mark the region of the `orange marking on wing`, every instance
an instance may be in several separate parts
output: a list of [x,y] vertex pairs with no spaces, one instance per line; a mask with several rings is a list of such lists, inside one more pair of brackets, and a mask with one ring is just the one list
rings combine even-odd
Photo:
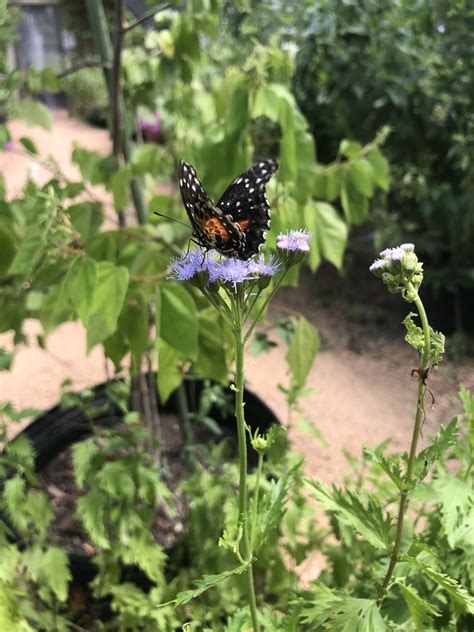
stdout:
[[225,239],[228,238],[229,234],[228,230],[225,228],[218,218],[211,218],[204,221],[202,227],[204,232],[209,235],[214,236],[219,235]]
[[241,220],[236,222],[240,227],[243,230],[245,230],[249,224],[249,221],[251,220],[246,219],[245,220]]

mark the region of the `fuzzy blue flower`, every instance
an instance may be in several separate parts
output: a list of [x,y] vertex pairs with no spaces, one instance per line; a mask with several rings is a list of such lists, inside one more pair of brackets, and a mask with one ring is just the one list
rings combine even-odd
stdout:
[[193,278],[197,274],[206,270],[208,263],[202,251],[198,250],[190,250],[184,258],[180,259],[176,257],[171,259],[170,266],[170,278],[171,278],[181,281],[187,281]]
[[384,259],[376,259],[372,264],[369,269],[370,271],[371,272],[377,275],[381,273],[386,267],[388,262]]
[[248,266],[250,272],[258,276],[272,276],[282,268],[282,266],[272,255],[266,264],[262,253],[257,260],[250,260]]
[[[226,259],[223,261],[216,264],[213,274],[216,274],[218,279],[232,284],[235,291],[237,288],[237,284],[242,283],[252,278],[252,274],[249,268],[249,262],[236,259]],[[211,279],[211,274],[209,271],[210,277]]]

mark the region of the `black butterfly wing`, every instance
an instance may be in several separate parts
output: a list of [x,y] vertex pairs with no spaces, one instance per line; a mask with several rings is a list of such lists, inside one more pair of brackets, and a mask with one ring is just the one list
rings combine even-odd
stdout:
[[260,161],[236,178],[224,193],[218,202],[217,207],[227,217],[239,226],[244,236],[240,250],[235,256],[245,260],[257,253],[259,246],[265,241],[265,231],[270,227],[270,205],[266,197],[265,188],[272,175],[278,170],[278,164],[276,160],[270,159]]
[[228,256],[234,256],[241,246],[243,238],[239,227],[232,222],[231,218],[225,216],[220,209],[216,207],[197,176],[194,167],[183,161],[179,162],[179,183],[181,195],[193,229],[193,235],[202,246],[215,249]]

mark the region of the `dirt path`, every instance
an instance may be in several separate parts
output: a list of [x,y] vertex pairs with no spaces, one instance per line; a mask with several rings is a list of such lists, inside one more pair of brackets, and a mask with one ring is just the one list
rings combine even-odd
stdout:
[[[327,308],[324,300],[312,296],[314,280],[307,276],[300,289],[284,288],[273,307],[272,316],[294,310],[301,311],[319,327],[325,348],[319,353],[308,382],[316,392],[302,401],[302,415],[321,431],[330,446],[324,447],[294,425],[290,433],[295,449],[305,455],[307,474],[329,481],[338,481],[349,469],[340,449],[359,455],[363,445],[374,446],[391,436],[393,448],[404,449],[409,444],[416,393],[416,384],[409,371],[416,365],[415,353],[405,345],[401,328],[397,338],[382,338],[380,330],[360,331],[351,320],[352,304],[337,301]],[[18,407],[48,407],[57,403],[63,379],[71,378],[77,388],[103,381],[107,378],[106,364],[99,348],[86,357],[85,332],[79,323],[66,323],[49,337],[46,350],[41,349],[34,343],[40,326],[30,321],[26,328],[31,344],[18,350],[12,372],[0,372],[0,400],[10,400]],[[59,113],[52,134],[39,129],[27,130],[19,123],[12,123],[11,130],[14,139],[26,133],[33,137],[42,155],[52,154],[72,178],[76,169],[68,163],[74,141],[91,149],[108,151],[110,144],[105,131],[92,128]],[[460,410],[456,396],[460,380],[474,389],[474,371],[473,362],[457,366],[446,362],[431,379],[431,388],[436,398],[436,407],[429,411],[425,429],[425,436]],[[280,346],[256,358],[249,356],[247,363],[249,384],[283,419],[287,416],[284,398],[276,386],[287,382],[284,348]],[[31,159],[10,153],[0,155],[0,170],[5,176],[10,196],[19,191],[32,163]],[[11,336],[3,333],[0,337],[0,345],[11,345]],[[38,177],[47,177],[38,166]],[[376,291],[385,292],[381,285]]]

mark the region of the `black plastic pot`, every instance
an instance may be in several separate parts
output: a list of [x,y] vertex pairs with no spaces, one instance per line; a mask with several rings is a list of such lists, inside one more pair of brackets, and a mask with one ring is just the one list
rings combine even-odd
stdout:
[[[22,433],[30,439],[36,454],[36,465],[39,472],[56,456],[71,445],[91,435],[90,423],[84,411],[77,407],[65,408],[57,405],[34,420]],[[92,400],[88,403],[88,407],[96,408],[98,412],[93,418],[96,425],[113,427],[122,421],[123,413],[107,394],[107,383],[95,386]],[[247,422],[252,429],[259,428],[263,433],[273,425],[279,423],[278,419],[265,403],[249,390],[245,391],[245,407]],[[70,557],[70,568],[74,585],[80,584],[84,586],[95,577],[97,571],[91,556],[72,553]],[[210,415],[222,430],[224,435],[236,435],[235,419],[232,413],[225,415],[217,407],[210,410]],[[200,394],[204,387],[203,381],[186,381],[185,386],[188,397],[190,412],[196,412]],[[160,406],[160,413],[178,414],[177,396],[173,394],[166,404]],[[145,578],[138,569],[129,568],[124,575],[124,579],[142,584]],[[253,450],[249,450],[249,467],[256,466],[256,456]],[[213,441],[219,441],[218,436]]]

